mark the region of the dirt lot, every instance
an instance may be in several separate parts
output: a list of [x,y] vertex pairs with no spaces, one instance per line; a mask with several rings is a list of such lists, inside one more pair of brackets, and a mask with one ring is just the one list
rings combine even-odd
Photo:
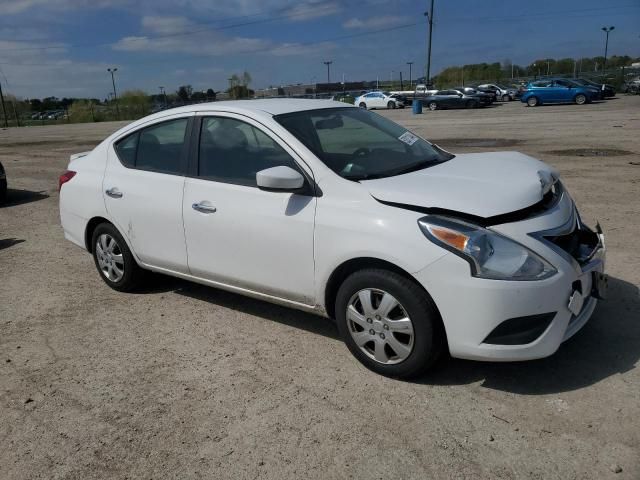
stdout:
[[10,205],[0,209],[0,479],[66,478],[89,479],[120,478],[310,478],[425,479],[429,478],[640,479],[640,319],[640,250],[640,97],[623,97],[595,105],[526,108],[519,101],[484,110],[436,111],[413,117],[410,110],[382,112],[454,152],[518,150],[538,157],[559,168],[587,223],[600,220],[608,239],[608,271],[612,277],[610,300],[599,305],[591,322],[550,359],[520,364],[490,364],[448,359],[433,373],[413,383],[381,378],[358,365],[338,338],[336,328],[325,319],[164,277],[155,278],[146,291],[134,295],[113,292],[99,279],[90,256],[63,239],[58,217],[57,176],[65,169],[69,154],[88,149],[120,125],[113,123],[0,130],[0,157],[10,181]]

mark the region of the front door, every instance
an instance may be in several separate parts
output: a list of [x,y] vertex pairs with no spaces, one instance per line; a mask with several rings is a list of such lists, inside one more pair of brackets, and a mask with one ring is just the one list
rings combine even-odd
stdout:
[[311,171],[294,160],[295,153],[283,142],[274,140],[272,133],[256,122],[233,114],[221,114],[216,116],[197,117],[196,127],[199,131],[198,148],[191,151],[197,158],[192,160],[194,167],[193,176],[185,181],[183,211],[189,269],[193,275],[224,284],[311,305],[314,301],[314,275],[313,239],[316,196],[263,190],[256,186],[256,173],[261,170],[282,165],[291,167],[309,176]]

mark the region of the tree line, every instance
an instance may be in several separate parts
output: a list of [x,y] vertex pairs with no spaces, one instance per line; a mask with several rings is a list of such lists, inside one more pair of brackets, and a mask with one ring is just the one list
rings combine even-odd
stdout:
[[[603,74],[604,56],[597,56],[588,58],[563,58],[559,59],[547,58],[538,59],[527,65],[514,65],[508,58],[502,62],[471,64],[446,68],[433,78],[433,82],[437,88],[441,88],[473,82],[478,83],[488,82],[505,83],[525,77],[531,77],[551,75],[565,76],[570,75],[584,75]],[[628,56],[614,56],[607,58],[606,64],[607,82],[617,83],[622,81],[622,67],[629,67],[632,63],[639,62],[640,58],[635,58]]]
[[[4,95],[4,112],[6,112],[7,122],[12,125],[24,125],[40,122],[95,122],[115,120],[130,120],[139,118],[159,110],[195,103],[199,103],[217,100],[221,93],[227,98],[237,99],[253,97],[254,93],[249,87],[252,80],[251,75],[246,71],[241,74],[233,74],[229,79],[228,88],[222,92],[213,89],[196,90],[189,84],[179,86],[175,92],[160,92],[156,94],[150,94],[138,89],[123,91],[117,95],[117,100],[111,95],[103,100],[96,98],[60,98],[52,96],[43,98],[21,99],[9,93]],[[0,122],[4,125],[4,113],[0,107]]]

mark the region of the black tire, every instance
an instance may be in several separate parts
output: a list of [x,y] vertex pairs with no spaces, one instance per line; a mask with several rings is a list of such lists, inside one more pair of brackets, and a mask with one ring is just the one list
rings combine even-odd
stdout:
[[527,106],[534,107],[538,105],[539,105],[539,101],[537,97],[533,96],[527,99]]
[[0,182],[0,205],[4,205],[6,203],[7,199],[7,183],[6,179],[1,179]]
[[[430,296],[413,280],[392,271],[381,269],[364,269],[351,274],[339,288],[336,298],[335,310],[338,329],[349,350],[366,368],[383,375],[398,378],[408,378],[420,375],[432,366],[444,352],[446,342],[441,320],[438,310]],[[389,364],[380,363],[363,352],[352,337],[346,316],[348,306],[352,297],[363,289],[375,289],[387,292],[397,299],[411,320],[414,334],[413,347],[409,355],[401,363]]]
[[[111,223],[102,223],[95,228],[92,237],[92,252],[95,264],[100,276],[107,285],[115,290],[123,292],[130,292],[139,287],[142,282],[145,272],[137,263],[124,239],[117,229]],[[123,273],[121,278],[116,281],[109,279],[101,267],[98,258],[99,256],[97,244],[100,238],[104,234],[109,236],[117,243],[114,252],[121,252],[123,263]]]
[[395,102],[391,101],[389,101],[387,105],[387,108],[390,109],[395,109],[396,107],[396,106]]
[[362,108],[366,109],[367,107],[365,103],[363,102],[362,101],[359,105],[360,108]]
[[478,102],[477,102],[473,100],[468,100],[465,105],[467,109],[468,108],[473,109],[478,107]]
[[429,110],[434,111],[438,109],[438,104],[434,101],[430,102],[429,101],[428,106]]
[[574,102],[578,105],[582,105],[586,103],[587,103],[588,99],[587,99],[586,95],[582,94],[577,94],[574,98]]

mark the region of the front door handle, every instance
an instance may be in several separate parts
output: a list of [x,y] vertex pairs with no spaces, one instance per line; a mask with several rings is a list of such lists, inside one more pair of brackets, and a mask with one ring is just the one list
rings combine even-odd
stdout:
[[121,198],[123,197],[123,193],[119,191],[116,187],[111,187],[113,188],[108,189],[105,191],[106,195],[107,195],[112,198]]
[[192,208],[198,212],[208,214],[215,213],[217,210],[214,206],[206,204],[201,202],[202,203],[196,203],[192,204]]

